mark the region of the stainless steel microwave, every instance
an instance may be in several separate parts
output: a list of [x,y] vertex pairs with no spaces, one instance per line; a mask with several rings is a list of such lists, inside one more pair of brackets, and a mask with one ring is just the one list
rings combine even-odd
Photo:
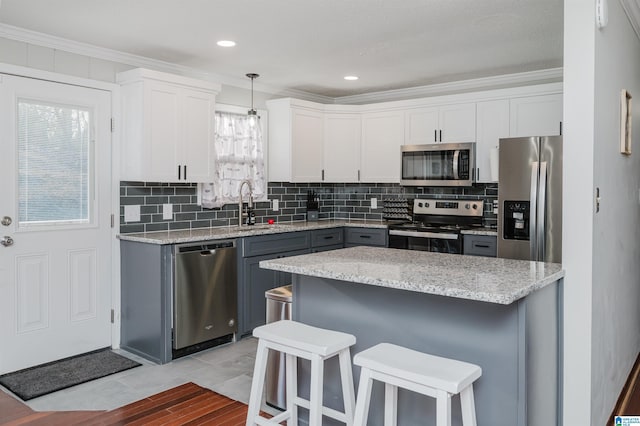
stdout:
[[471,186],[475,180],[475,156],[476,148],[475,143],[440,143],[436,144],[412,145],[401,145],[401,185],[408,186]]

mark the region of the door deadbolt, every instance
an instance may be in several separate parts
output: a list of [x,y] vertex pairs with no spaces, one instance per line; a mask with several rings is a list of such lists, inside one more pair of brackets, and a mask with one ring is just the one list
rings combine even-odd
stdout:
[[4,236],[0,241],[0,245],[6,247],[10,246],[14,244],[14,239],[9,236]]
[[7,216],[4,216],[0,221],[0,222],[3,226],[7,226],[11,225],[12,221],[11,217]]

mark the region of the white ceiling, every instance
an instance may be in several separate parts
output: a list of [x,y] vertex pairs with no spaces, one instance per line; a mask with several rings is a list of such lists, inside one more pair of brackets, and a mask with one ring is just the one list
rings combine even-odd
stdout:
[[[249,72],[259,73],[261,83],[332,97],[344,96],[505,74],[561,67],[563,42],[563,0],[177,0],[0,0],[0,23],[11,25],[72,40],[177,64],[213,74],[242,77]],[[222,39],[236,40],[238,46],[228,49],[218,47],[215,42]],[[354,82],[343,81],[343,75],[356,74],[361,79]]]

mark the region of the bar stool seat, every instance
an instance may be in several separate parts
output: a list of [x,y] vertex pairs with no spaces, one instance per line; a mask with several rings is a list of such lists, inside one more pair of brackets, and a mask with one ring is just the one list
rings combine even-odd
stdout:
[[[351,364],[350,347],[356,343],[355,337],[349,334],[315,327],[289,320],[282,320],[258,327],[253,332],[253,336],[259,338],[246,423],[247,426],[260,425],[274,425],[286,420],[288,425],[298,425],[298,406],[309,409],[309,426],[321,426],[323,414],[351,426],[354,414],[355,402],[353,379]],[[269,350],[276,350],[285,354],[286,396],[286,410],[271,419],[265,419],[259,415]],[[336,355],[339,357],[341,381],[344,405],[344,413],[324,406],[322,401],[324,366],[324,361]],[[303,358],[311,361],[310,399],[306,400],[297,395],[297,358]]]
[[397,420],[397,388],[399,387],[436,398],[437,402],[437,426],[451,426],[451,395],[460,394],[463,422],[464,426],[476,426],[476,421],[473,388],[473,382],[481,376],[482,371],[479,366],[469,363],[427,354],[392,344],[382,343],[354,355],[354,364],[362,367],[354,420],[354,426],[365,426],[367,421],[373,379],[385,382],[385,426],[395,425]]

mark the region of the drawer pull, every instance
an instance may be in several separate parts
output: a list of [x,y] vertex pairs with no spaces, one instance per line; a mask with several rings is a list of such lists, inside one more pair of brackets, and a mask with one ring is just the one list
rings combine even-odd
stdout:
[[333,236],[325,236],[324,239],[327,240],[332,239],[335,237]]
[[360,238],[370,239],[372,237],[369,235],[360,235]]
[[490,246],[489,245],[481,244],[474,244],[475,247],[482,248],[490,248]]

